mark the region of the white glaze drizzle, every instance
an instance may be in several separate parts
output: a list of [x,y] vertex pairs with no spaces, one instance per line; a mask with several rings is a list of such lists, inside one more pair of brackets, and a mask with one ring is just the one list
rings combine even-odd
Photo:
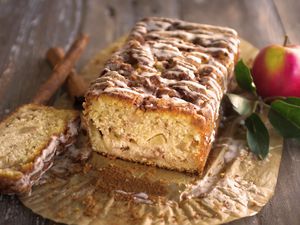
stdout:
[[[23,175],[15,184],[13,189],[29,189],[26,187],[31,187],[33,184],[38,182],[39,178],[43,177],[42,176],[53,164],[52,160],[55,155],[59,153],[58,151],[62,144],[64,149],[65,148],[70,147],[68,146],[72,145],[75,140],[70,140],[79,133],[79,123],[80,119],[78,117],[76,120],[72,121],[68,124],[66,133],[65,134],[63,133],[58,136],[52,136],[49,144],[46,148],[42,150],[42,152],[40,156],[36,158],[33,164],[33,168],[31,172],[24,174]],[[31,178],[38,174],[38,175],[39,176],[34,179]],[[47,162],[49,164],[46,166]]]
[[160,99],[168,100],[169,104],[159,104],[161,108],[174,106],[184,108],[189,105],[187,110],[194,111],[194,115],[209,115],[212,119],[216,119],[221,100],[226,89],[228,77],[233,71],[234,59],[238,50],[239,41],[236,33],[233,29],[214,26],[191,23],[178,20],[162,18],[148,18],[137,23],[127,40],[127,44],[112,56],[110,61],[106,65],[105,72],[97,79],[93,83],[87,95],[97,96],[103,93],[123,96],[131,99],[142,98],[141,102],[148,101],[147,107],[158,107],[154,103]]

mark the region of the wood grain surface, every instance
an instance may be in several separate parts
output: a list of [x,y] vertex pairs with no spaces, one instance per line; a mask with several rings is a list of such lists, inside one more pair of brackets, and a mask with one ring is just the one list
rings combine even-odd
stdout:
[[[87,0],[22,0],[0,0],[0,119],[21,104],[29,102],[41,83],[50,75],[50,69],[44,59],[45,53],[48,48],[54,46],[61,46],[67,49],[78,34],[82,32],[90,34],[91,38],[90,44],[78,64],[79,69],[94,54],[109,43],[128,32],[138,19],[148,16],[161,16],[179,18],[195,22],[229,26],[236,29],[242,37],[248,40],[258,47],[273,43],[282,43],[284,34],[287,33],[293,43],[300,44],[300,4],[299,0],[187,0]],[[282,164],[275,195],[258,215],[243,219],[230,223],[237,225],[251,224],[255,225],[262,224],[269,224],[276,225],[280,224],[295,225],[300,224],[300,200],[300,144],[293,140],[289,140],[285,142]],[[7,225],[30,224],[37,225],[56,224],[35,214],[23,206],[15,196],[8,196],[0,195],[0,224]]]
[[274,0],[278,12],[282,21],[283,26],[287,35],[288,35],[291,42],[294,43],[300,44],[300,15],[299,11],[300,7],[300,1],[298,0]]

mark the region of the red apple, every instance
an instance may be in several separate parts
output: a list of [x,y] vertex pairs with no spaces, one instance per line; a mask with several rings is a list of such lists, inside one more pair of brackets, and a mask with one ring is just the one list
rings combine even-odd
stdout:
[[300,45],[289,45],[285,46],[277,45],[270,45],[261,50],[255,59],[252,70],[252,74],[254,82],[257,88],[257,92],[260,96],[264,97],[283,96],[287,96],[300,97]]

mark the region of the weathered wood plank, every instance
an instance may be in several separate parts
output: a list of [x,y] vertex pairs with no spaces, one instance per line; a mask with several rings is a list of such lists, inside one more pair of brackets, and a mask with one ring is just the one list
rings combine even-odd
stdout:
[[281,18],[287,34],[289,37],[291,42],[295,44],[300,44],[300,15],[299,11],[300,7],[300,1],[298,0],[284,0],[286,1],[278,0],[274,0],[276,6]]
[[152,0],[150,5],[148,0],[135,0],[134,2],[133,0],[133,5],[135,12],[135,16],[136,20],[137,20],[150,16],[166,17],[177,18],[179,17],[179,8],[178,1],[176,0],[163,0],[165,1],[157,0]]
[[[284,31],[278,12],[282,17],[283,23],[292,40],[299,40],[299,3],[295,0],[282,1],[275,0],[278,11],[271,0],[255,0],[251,1],[243,0],[168,0],[164,1],[158,0],[109,0],[43,1],[31,0],[23,1],[12,0],[8,1],[0,1],[0,96],[1,100],[0,111],[0,119],[5,113],[5,109],[12,109],[24,102],[28,102],[40,83],[48,77],[50,71],[43,59],[46,49],[54,45],[60,45],[67,49],[79,31],[89,33],[91,37],[91,42],[78,66],[81,67],[92,55],[112,41],[129,31],[134,23],[142,17],[153,16],[179,17],[191,21],[221,25],[230,26],[238,30],[241,36],[259,47],[276,42],[281,44]],[[256,216],[237,221],[230,224],[298,224],[300,207],[298,199],[300,192],[297,188],[300,181],[300,159],[299,144],[287,141],[283,157],[279,180],[276,190],[276,194],[269,204]],[[55,224],[32,213],[20,204],[16,198],[11,196],[0,196],[0,224]]]
[[37,89],[40,83],[46,79],[50,71],[44,60],[45,51],[51,46],[58,45],[68,47],[77,34],[81,19],[81,0],[71,1],[38,1],[34,0],[22,1],[11,0],[13,1],[0,1],[0,25],[1,29],[0,36],[1,43],[0,48],[0,97],[1,101],[0,110],[0,118],[4,115],[5,111],[12,109],[21,104],[29,101]]
[[90,42],[80,61],[78,65],[80,67],[85,64],[90,57],[116,39],[124,34],[130,30],[134,23],[134,14],[132,4],[132,2],[128,0],[121,1],[111,0],[91,0],[86,2],[85,0],[83,10],[84,16],[82,22],[81,31],[90,35]]

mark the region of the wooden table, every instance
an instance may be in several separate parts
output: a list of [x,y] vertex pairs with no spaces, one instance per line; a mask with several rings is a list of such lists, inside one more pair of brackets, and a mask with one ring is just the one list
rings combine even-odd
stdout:
[[[85,32],[91,34],[91,41],[78,66],[80,67],[96,52],[123,34],[129,31],[137,20],[150,15],[181,18],[185,20],[233,27],[239,32],[240,36],[248,40],[258,47],[262,47],[271,43],[282,43],[284,34],[288,34],[292,42],[300,44],[300,0],[174,0],[75,0],[71,1],[51,0],[44,1],[30,0],[23,1],[15,0],[0,0],[0,118],[19,105],[28,102],[34,94],[41,83],[50,74],[50,70],[44,59],[45,51],[52,46],[63,46],[66,50],[79,32]],[[284,224],[291,225],[300,223],[300,145],[294,141],[290,140],[285,142],[283,158],[278,182],[275,195],[272,200],[268,203],[258,215],[240,220],[229,224]],[[10,225],[15,224],[33,224],[37,225],[44,224],[56,224],[34,214],[28,209],[22,206],[15,196],[0,196],[0,224]]]

